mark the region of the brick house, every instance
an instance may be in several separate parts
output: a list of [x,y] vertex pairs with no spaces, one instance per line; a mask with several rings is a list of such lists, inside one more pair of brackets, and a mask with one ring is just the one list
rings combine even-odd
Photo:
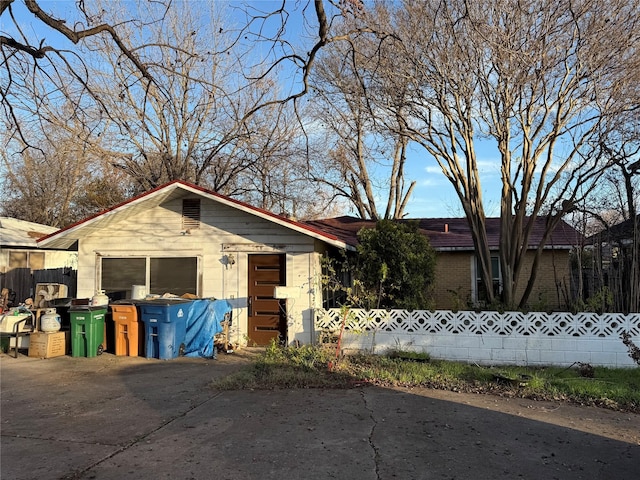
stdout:
[[[482,302],[482,284],[476,269],[476,258],[471,234],[466,218],[424,218],[412,220],[418,222],[420,232],[428,237],[431,245],[437,253],[436,273],[432,294],[435,309],[463,309]],[[529,298],[529,307],[533,309],[554,310],[565,308],[565,295],[571,291],[570,253],[575,246],[580,244],[580,234],[562,220],[554,231],[543,251],[534,289]],[[313,226],[333,235],[351,245],[357,245],[357,232],[363,228],[374,228],[375,221],[343,216],[307,222]],[[486,218],[486,225],[489,244],[492,251],[492,262],[494,277],[494,288],[499,292],[501,288],[499,261],[499,242],[500,218]],[[523,279],[528,278],[533,260],[535,250],[541,241],[546,218],[538,218],[531,234],[528,261],[522,271]],[[527,283],[523,280],[516,294],[521,295]]]
[[586,244],[593,253],[593,265],[589,268],[583,267],[585,274],[583,275],[585,299],[596,295],[605,287],[611,291],[613,296],[613,311],[636,312],[640,309],[640,269],[638,263],[640,248],[640,214],[632,218],[605,229],[586,240]]

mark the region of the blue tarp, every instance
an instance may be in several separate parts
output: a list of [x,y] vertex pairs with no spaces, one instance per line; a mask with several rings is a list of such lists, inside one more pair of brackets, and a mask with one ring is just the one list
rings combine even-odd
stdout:
[[185,349],[184,356],[197,357],[214,358],[216,355],[214,344],[214,336],[223,331],[221,323],[224,320],[225,314],[232,311],[232,306],[227,300],[211,300],[204,299],[193,301],[188,313],[186,321]]

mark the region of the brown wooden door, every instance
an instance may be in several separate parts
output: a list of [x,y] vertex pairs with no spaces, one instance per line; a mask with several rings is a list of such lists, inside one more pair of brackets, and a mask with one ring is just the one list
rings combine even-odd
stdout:
[[274,298],[274,287],[285,285],[285,255],[274,254],[264,255],[249,255],[249,269],[248,278],[249,282],[248,295],[248,336],[251,344],[262,345],[268,345],[273,338],[286,340],[286,301]]

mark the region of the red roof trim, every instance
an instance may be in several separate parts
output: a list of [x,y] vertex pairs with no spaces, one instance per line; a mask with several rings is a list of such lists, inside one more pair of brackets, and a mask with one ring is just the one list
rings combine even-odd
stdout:
[[73,228],[103,215],[146,196],[150,195],[159,190],[175,183],[181,183],[178,181],[173,181],[164,185],[157,187],[137,196],[104,210],[78,221],[67,226],[57,231],[38,239],[38,242],[57,235]]
[[321,230],[306,224],[288,218],[281,215],[278,215],[272,212],[226,196],[217,193],[196,185],[192,185],[184,182],[176,181],[176,182],[201,191],[206,194],[216,197],[220,199],[254,211],[263,215],[265,215],[311,232],[315,233],[332,240],[337,241],[341,241],[337,236],[329,234]]
[[202,187],[179,180],[175,180],[154,188],[137,196],[74,223],[57,231],[38,239],[37,242],[39,242],[81,225],[115,210],[148,196],[151,196],[158,191],[174,185],[184,186],[217,198],[221,200],[255,212],[272,218],[334,241],[342,242],[343,240],[322,230],[300,222],[295,221],[283,216],[275,214],[269,211],[206,189]]

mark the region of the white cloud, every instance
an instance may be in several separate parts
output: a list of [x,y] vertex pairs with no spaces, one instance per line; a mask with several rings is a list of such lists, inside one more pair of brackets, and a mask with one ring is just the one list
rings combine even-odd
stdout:
[[440,174],[440,177],[431,177],[425,178],[418,180],[418,186],[425,187],[439,187],[450,183],[445,179],[444,175]]
[[429,174],[442,175],[442,170],[439,166],[435,165],[436,166],[428,166],[424,168],[424,171]]

